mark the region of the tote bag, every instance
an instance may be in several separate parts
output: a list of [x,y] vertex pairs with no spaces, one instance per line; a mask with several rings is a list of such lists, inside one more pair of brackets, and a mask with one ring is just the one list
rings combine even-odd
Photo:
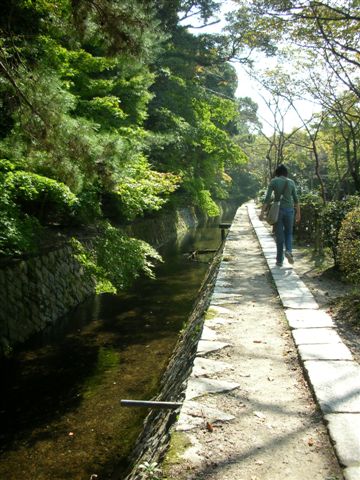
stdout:
[[276,200],[271,204],[269,209],[267,213],[266,220],[270,225],[273,225],[277,223],[279,214],[280,206],[280,201],[284,194],[288,186],[288,180],[286,180],[285,186],[279,200],[277,202]]
[[273,225],[277,223],[279,214],[280,206],[280,201],[274,201],[270,206],[270,207],[267,213],[266,220],[270,225]]

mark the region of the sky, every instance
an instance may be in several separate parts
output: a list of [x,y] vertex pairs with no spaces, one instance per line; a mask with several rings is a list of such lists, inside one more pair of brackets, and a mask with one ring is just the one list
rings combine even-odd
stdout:
[[[232,62],[238,77],[238,87],[236,93],[236,97],[249,97],[258,104],[258,116],[263,126],[263,132],[267,135],[271,135],[274,131],[273,127],[274,121],[273,115],[266,105],[262,96],[269,99],[268,95],[255,80],[249,76],[243,66],[238,63]],[[229,12],[237,8],[236,4],[230,0],[223,1],[220,17],[219,15],[220,22],[200,30],[196,29],[192,30],[193,33],[220,33],[225,24],[224,15]],[[293,111],[289,111],[285,117],[285,131],[289,132],[295,127],[300,127],[302,124],[297,114]],[[301,102],[297,104],[297,108],[304,119],[310,118],[316,107],[309,102]],[[262,67],[268,63],[270,68],[271,62],[274,66],[274,60],[268,59],[264,56],[257,55],[253,57],[255,64],[259,63]]]

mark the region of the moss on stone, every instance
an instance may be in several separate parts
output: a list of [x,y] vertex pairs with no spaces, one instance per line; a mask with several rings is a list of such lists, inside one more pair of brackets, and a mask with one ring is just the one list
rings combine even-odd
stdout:
[[210,320],[214,318],[218,315],[218,312],[217,312],[213,309],[210,307],[207,311],[205,315],[205,321],[208,320]]
[[177,464],[183,462],[181,457],[184,452],[191,446],[191,442],[187,434],[183,432],[174,431],[171,436],[170,444],[162,465],[163,471],[165,478],[169,472],[170,467]]

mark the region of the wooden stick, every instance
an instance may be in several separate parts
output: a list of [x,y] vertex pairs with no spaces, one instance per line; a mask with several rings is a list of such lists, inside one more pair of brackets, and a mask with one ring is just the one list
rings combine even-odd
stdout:
[[182,406],[182,403],[176,402],[151,401],[137,400],[129,400],[123,399],[119,402],[122,406],[133,407],[142,407],[155,408],[172,409],[176,409]]

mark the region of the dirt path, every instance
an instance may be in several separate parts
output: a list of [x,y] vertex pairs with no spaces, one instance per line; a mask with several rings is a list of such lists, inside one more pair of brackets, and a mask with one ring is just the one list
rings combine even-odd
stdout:
[[[219,273],[218,289],[214,294],[214,300],[219,307],[209,307],[210,319],[204,323],[216,330],[218,341],[228,343],[227,347],[205,354],[204,358],[228,363],[225,370],[203,376],[198,380],[208,379],[236,383],[238,387],[226,392],[204,395],[196,398],[197,405],[193,405],[192,417],[200,417],[200,423],[197,427],[184,431],[189,426],[184,419],[179,421],[179,431],[173,435],[172,447],[164,466],[165,479],[186,480],[339,480],[343,477],[318,409],[304,379],[281,305],[257,241],[249,222],[246,210],[244,206],[236,218],[236,227],[240,234],[228,240],[222,268]],[[219,415],[210,413],[209,407],[233,416],[231,421],[217,422]],[[231,284],[233,295],[225,294]]]

